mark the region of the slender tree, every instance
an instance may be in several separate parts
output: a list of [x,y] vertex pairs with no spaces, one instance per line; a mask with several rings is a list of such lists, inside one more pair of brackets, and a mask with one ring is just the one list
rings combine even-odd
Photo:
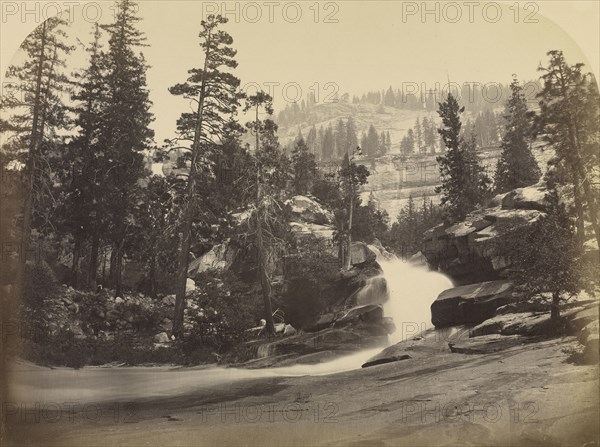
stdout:
[[8,137],[3,147],[4,157],[9,158],[23,166],[24,191],[20,265],[17,281],[17,290],[22,291],[27,257],[34,218],[51,204],[49,192],[51,188],[51,159],[58,139],[56,131],[68,126],[65,107],[61,100],[61,93],[67,89],[67,78],[60,72],[64,65],[63,57],[73,49],[65,43],[66,35],[62,28],[67,23],[59,18],[51,18],[43,22],[26,38],[21,47],[26,59],[20,66],[11,65],[7,72],[7,77],[11,82],[5,86],[9,94],[3,96],[0,105],[2,111],[13,110],[9,118],[0,120],[0,131]]
[[204,64],[202,69],[191,69],[186,83],[176,85],[170,88],[171,93],[195,102],[197,107],[195,111],[183,113],[177,123],[179,135],[175,142],[189,145],[184,147],[189,164],[184,201],[181,218],[181,239],[179,252],[175,308],[173,322],[173,335],[180,338],[183,333],[183,315],[185,307],[186,285],[192,235],[192,227],[197,211],[195,200],[196,187],[200,176],[204,178],[212,172],[210,153],[216,150],[215,143],[222,138],[228,123],[228,119],[237,109],[240,97],[238,91],[240,81],[227,70],[237,67],[235,59],[236,52],[231,46],[233,39],[229,34],[218,28],[227,22],[227,18],[211,15],[201,22],[202,29],[199,35],[204,55]]
[[[285,249],[286,245],[284,236],[286,224],[282,202],[282,195],[285,190],[287,164],[279,149],[279,144],[276,134],[277,126],[270,118],[273,112],[272,105],[272,98],[262,91],[246,99],[245,111],[254,111],[254,121],[246,124],[255,137],[255,152],[254,156],[256,181],[255,188],[255,198],[252,211],[248,222],[250,235],[253,236],[253,244],[257,254],[258,274],[261,285],[266,325],[266,332],[269,336],[275,333],[271,300],[272,296],[272,288],[270,275],[274,261]],[[260,112],[265,112],[268,116],[265,120],[260,119]],[[302,139],[299,143],[305,146]]]

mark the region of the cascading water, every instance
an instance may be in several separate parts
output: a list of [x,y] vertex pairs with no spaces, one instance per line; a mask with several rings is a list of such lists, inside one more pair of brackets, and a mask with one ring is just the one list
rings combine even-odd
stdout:
[[378,261],[383,271],[383,276],[386,280],[389,298],[384,304],[384,316],[392,318],[396,327],[396,331],[390,337],[392,344],[415,336],[431,327],[431,316],[430,305],[442,291],[453,287],[451,280],[441,273],[430,271],[426,267],[418,265],[393,257],[378,256]]

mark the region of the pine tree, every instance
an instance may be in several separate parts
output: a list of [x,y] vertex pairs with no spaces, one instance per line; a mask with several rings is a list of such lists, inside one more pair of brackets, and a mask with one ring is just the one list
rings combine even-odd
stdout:
[[370,124],[368,131],[366,141],[365,153],[369,156],[373,157],[377,155],[377,153],[379,146],[379,137],[377,132],[374,126]]
[[555,149],[557,158],[556,163],[563,165],[566,169],[574,188],[575,205],[577,216],[577,230],[579,243],[583,244],[585,237],[585,230],[584,226],[585,212],[584,206],[587,205],[589,218],[599,247],[600,247],[600,227],[598,221],[598,200],[592,184],[597,177],[594,171],[598,161],[599,143],[599,97],[597,85],[593,75],[582,73],[583,64],[568,65],[562,52],[557,50],[548,52],[550,60],[547,68],[540,67],[544,84],[542,91],[537,95],[540,99],[540,112],[537,121],[538,132],[543,136],[543,140]]
[[335,142],[335,152],[336,158],[342,158],[344,153],[348,151],[347,136],[347,132],[346,127],[342,119],[339,119],[336,125],[334,136]]
[[319,152],[318,150],[317,139],[317,131],[315,126],[313,125],[309,131],[307,135],[306,142],[306,144],[311,153],[316,157]]
[[464,219],[467,213],[473,210],[477,204],[481,203],[487,195],[489,181],[479,161],[476,151],[476,143],[474,135],[466,144],[461,137],[461,125],[460,114],[464,111],[464,107],[460,107],[453,95],[449,93],[446,102],[440,103],[438,113],[442,119],[443,128],[437,129],[446,148],[444,155],[436,157],[440,170],[442,184],[435,189],[436,193],[442,193],[441,203],[445,206],[451,220],[456,221]]
[[293,174],[293,180],[292,182],[295,194],[306,195],[311,189],[317,174],[317,165],[314,156],[310,151],[303,139],[297,140],[292,151],[292,155],[291,159]]
[[526,100],[522,92],[522,89],[515,76],[511,85],[511,95],[506,104],[504,119],[506,123],[501,145],[502,151],[496,169],[494,181],[496,191],[500,193],[534,184],[540,179],[541,172],[531,150],[531,120],[527,108]]
[[106,106],[103,111],[102,130],[99,137],[99,145],[105,148],[105,156],[103,163],[106,174],[102,193],[107,205],[106,210],[109,221],[109,238],[112,244],[112,281],[115,287],[116,296],[121,295],[123,258],[126,247],[127,238],[131,235],[130,214],[134,207],[138,181],[146,175],[143,151],[149,148],[154,135],[149,126],[153,119],[146,81],[147,64],[142,53],[136,53],[136,48],[145,46],[145,36],[135,26],[140,20],[136,15],[137,5],[129,0],[122,0],[118,6],[114,24],[101,26],[109,35],[108,51],[104,61],[107,67],[106,82],[108,86]]
[[349,116],[346,122],[346,142],[347,148],[351,149],[355,148],[359,145],[356,128],[353,117]]
[[386,147],[386,153],[390,153],[392,148],[392,144],[390,135],[389,131],[387,131],[386,136],[385,149]]
[[[256,117],[254,121],[247,123],[247,126],[255,136],[255,171],[256,179],[252,214],[248,220],[249,232],[253,237],[253,245],[257,254],[258,275],[260,280],[262,292],[267,336],[275,334],[271,300],[272,288],[270,276],[271,268],[279,254],[285,252],[286,244],[283,236],[287,229],[287,221],[284,216],[284,208],[281,200],[285,189],[287,162],[279,151],[279,143],[276,135],[277,125],[269,118],[260,121],[259,114],[263,109],[270,118],[272,114],[272,98],[262,91],[246,99],[245,111],[253,110]],[[307,154],[302,140],[303,146],[300,150]]]
[[418,153],[422,153],[423,143],[423,134],[421,125],[420,120],[421,119],[417,118],[414,128],[415,147]]
[[332,160],[333,158],[335,146],[335,139],[332,127],[329,125],[324,132],[323,139],[322,148],[323,160],[328,161]]
[[233,40],[229,34],[218,28],[227,22],[227,18],[211,15],[201,22],[202,29],[199,35],[204,55],[204,64],[202,69],[196,68],[189,70],[189,76],[186,83],[176,85],[169,90],[172,94],[181,96],[196,103],[197,107],[196,111],[183,113],[176,124],[180,135],[177,140],[191,145],[188,149],[190,165],[187,180],[181,220],[181,238],[177,274],[176,299],[173,323],[173,334],[179,338],[183,333],[183,316],[185,304],[186,283],[192,236],[192,227],[198,211],[196,200],[197,185],[211,178],[213,153],[217,150],[216,142],[225,134],[230,124],[229,118],[236,112],[240,97],[238,91],[240,81],[225,69],[234,69],[238,65],[234,58],[237,52],[231,47]]
[[510,260],[509,277],[514,281],[516,288],[530,298],[547,299],[546,294],[550,294],[551,310],[551,318],[556,321],[560,316],[560,306],[561,302],[576,294],[587,285],[584,270],[582,247],[578,243],[570,215],[560,202],[557,190],[551,189],[545,198],[549,205],[547,214],[531,224],[512,227],[501,234],[497,244],[498,252]]
[[107,106],[107,85],[105,81],[106,71],[100,41],[101,33],[98,25],[96,24],[91,45],[86,50],[89,55],[88,67],[75,75],[77,91],[71,97],[76,104],[72,109],[79,132],[67,147],[62,159],[61,180],[65,186],[61,203],[61,208],[65,226],[74,239],[72,272],[71,279],[73,287],[78,287],[78,265],[84,241],[91,238],[91,248],[87,281],[88,289],[95,291],[100,239],[101,233],[106,230],[106,208],[108,204],[103,201],[104,175],[106,171],[104,163],[108,160],[104,153],[105,148],[98,145],[104,124],[104,111]]
[[415,143],[414,133],[413,129],[409,129],[406,136],[402,139],[400,146],[401,153],[404,155],[410,155],[414,153]]
[[0,131],[10,136],[2,148],[3,164],[1,168],[5,168],[5,160],[11,159],[23,165],[23,197],[20,266],[16,280],[17,295],[23,291],[27,256],[29,249],[32,227],[36,225],[35,218],[53,207],[48,193],[52,188],[52,159],[56,144],[60,140],[56,132],[68,126],[65,107],[61,100],[61,93],[66,91],[67,79],[60,71],[64,66],[63,57],[73,49],[65,43],[66,35],[62,28],[67,22],[59,18],[47,19],[29,34],[20,47],[26,59],[20,66],[10,65],[7,71],[7,77],[10,81],[3,86],[9,93],[0,101],[0,110],[14,110],[8,119],[0,119]]

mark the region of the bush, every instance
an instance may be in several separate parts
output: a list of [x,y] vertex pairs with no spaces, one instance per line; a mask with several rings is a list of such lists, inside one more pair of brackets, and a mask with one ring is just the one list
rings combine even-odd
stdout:
[[24,303],[33,306],[41,305],[46,299],[56,295],[59,289],[59,285],[54,273],[48,264],[44,260],[30,264],[28,262],[26,269],[26,277],[24,295]]
[[300,251],[286,260],[286,289],[283,295],[281,305],[285,313],[287,322],[298,328],[303,328],[312,323],[316,317],[337,301],[343,295],[338,281],[339,263],[336,257],[327,252],[319,241],[307,241]]
[[233,272],[222,272],[211,271],[202,273],[197,276],[196,289],[187,296],[199,309],[187,308],[194,326],[190,334],[184,341],[183,349],[189,352],[199,346],[208,346],[219,352],[227,351],[237,344],[245,340],[247,329],[253,326],[260,317],[261,305],[248,291],[248,287]]

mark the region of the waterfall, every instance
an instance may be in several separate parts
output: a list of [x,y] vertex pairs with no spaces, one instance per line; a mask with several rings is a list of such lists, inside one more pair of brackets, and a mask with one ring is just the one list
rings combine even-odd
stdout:
[[257,354],[257,358],[264,358],[268,357],[271,353],[272,349],[272,343],[265,343],[258,346]]
[[392,317],[397,330],[390,337],[392,344],[417,336],[426,329],[431,328],[431,315],[430,306],[440,293],[445,290],[453,287],[451,280],[441,273],[430,271],[426,267],[414,264],[397,258],[393,256],[384,256],[379,253],[377,260],[383,271],[382,277],[386,279],[389,298],[383,305],[385,317]]

